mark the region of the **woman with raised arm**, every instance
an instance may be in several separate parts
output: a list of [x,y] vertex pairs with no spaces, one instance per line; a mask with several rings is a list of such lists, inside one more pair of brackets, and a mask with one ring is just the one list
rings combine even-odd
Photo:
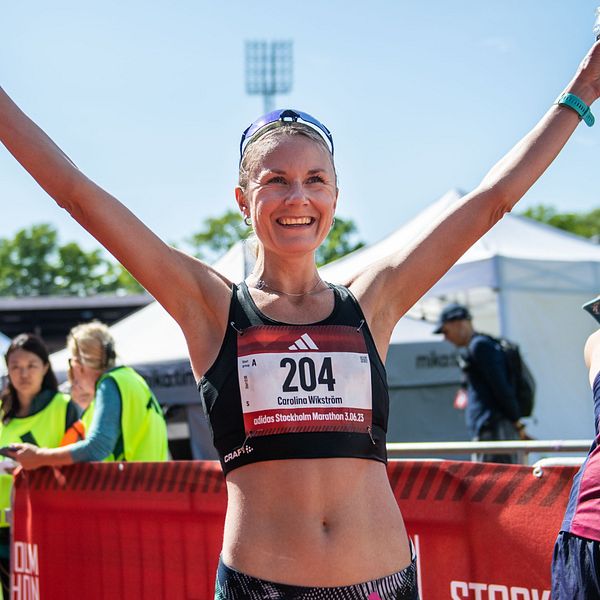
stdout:
[[97,238],[175,318],[184,332],[227,482],[228,506],[215,597],[225,599],[413,599],[418,598],[414,555],[385,469],[388,398],[384,364],[391,333],[399,318],[437,281],[458,258],[517,202],[559,153],[590,104],[600,95],[600,45],[592,48],[558,102],[553,104],[537,125],[487,174],[480,185],[451,208],[416,244],[375,263],[340,287],[321,281],[313,256],[332,226],[338,195],[332,137],[327,128],[308,114],[293,110],[272,111],[251,125],[242,136],[236,203],[258,238],[258,256],[254,270],[243,283],[234,284],[208,266],[163,243],[124,206],[82,174],[60,150],[4,93],[0,94],[0,137],[9,150],[61,207]]

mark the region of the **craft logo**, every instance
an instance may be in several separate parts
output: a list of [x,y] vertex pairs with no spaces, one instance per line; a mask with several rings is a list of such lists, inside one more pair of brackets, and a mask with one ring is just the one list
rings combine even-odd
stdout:
[[13,568],[11,576],[11,600],[40,600],[39,580],[38,545],[15,541],[13,545]]

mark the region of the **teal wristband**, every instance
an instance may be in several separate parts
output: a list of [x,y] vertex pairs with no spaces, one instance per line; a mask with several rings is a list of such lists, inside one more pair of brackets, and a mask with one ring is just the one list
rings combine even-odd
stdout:
[[566,106],[578,114],[579,118],[585,122],[590,127],[594,125],[595,119],[588,105],[576,95],[569,93],[563,93],[557,100],[557,104],[560,106]]

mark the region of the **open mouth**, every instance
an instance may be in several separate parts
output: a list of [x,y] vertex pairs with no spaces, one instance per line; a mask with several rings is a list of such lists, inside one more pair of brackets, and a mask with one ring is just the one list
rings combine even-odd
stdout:
[[292,227],[307,226],[312,225],[316,220],[312,217],[281,217],[277,219],[277,223],[283,226],[288,227]]

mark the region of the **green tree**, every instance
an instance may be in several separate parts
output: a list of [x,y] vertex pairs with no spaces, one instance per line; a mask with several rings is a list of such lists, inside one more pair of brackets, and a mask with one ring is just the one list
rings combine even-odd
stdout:
[[85,252],[75,242],[59,245],[57,230],[48,224],[37,224],[17,232],[14,238],[0,238],[0,295],[5,296],[78,295],[87,295],[96,293],[139,292],[144,289],[119,265],[111,262],[103,257],[100,250]]
[[578,213],[559,213],[553,206],[541,204],[532,207],[521,213],[525,216],[533,219],[572,233],[599,241],[600,231],[600,208],[595,209],[588,212]]
[[222,216],[206,218],[200,231],[194,234],[185,240],[191,247],[193,255],[208,262],[212,262],[221,255],[225,253],[228,249],[241,239],[245,239],[251,233],[251,229],[245,225],[240,214],[234,210],[228,209]]
[[317,250],[316,255],[316,261],[318,266],[322,266],[339,258],[364,246],[364,242],[359,240],[353,241],[357,234],[357,229],[355,223],[350,219],[344,219],[340,217],[336,217],[335,222],[328,236]]

